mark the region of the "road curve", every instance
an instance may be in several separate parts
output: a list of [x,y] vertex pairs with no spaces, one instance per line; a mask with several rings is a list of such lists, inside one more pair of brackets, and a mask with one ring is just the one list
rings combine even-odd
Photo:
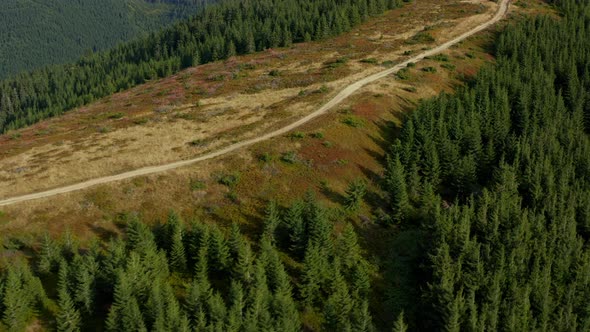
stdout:
[[93,186],[171,170],[227,154],[234,151],[284,134],[300,126],[325,113],[364,86],[375,81],[395,73],[404,68],[410,63],[417,63],[426,57],[434,55],[467,38],[487,28],[501,20],[507,12],[510,0],[501,0],[499,8],[495,15],[490,20],[467,32],[447,42],[407,60],[389,69],[376,73],[349,85],[341,91],[335,97],[320,108],[312,113],[282,128],[264,135],[237,143],[193,159],[175,162],[163,165],[147,167],[110,176],[96,178],[75,184],[44,191],[0,200],[0,206],[5,206],[27,201],[43,198],[85,189]]

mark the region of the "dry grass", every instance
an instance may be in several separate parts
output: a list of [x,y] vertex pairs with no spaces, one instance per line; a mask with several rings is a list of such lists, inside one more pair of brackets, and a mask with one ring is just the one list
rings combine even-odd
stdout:
[[[339,88],[384,67],[359,61],[368,58],[376,58],[378,65],[385,61],[400,61],[406,51],[417,51],[429,45],[410,45],[404,42],[425,29],[439,41],[450,38],[486,20],[489,14],[480,14],[482,5],[492,11],[495,3],[484,1],[473,3],[429,0],[417,2],[379,17],[345,35],[322,42],[296,45],[288,49],[273,50],[189,69],[172,77],[138,87],[78,110],[20,131],[19,138],[0,137],[0,196],[9,196],[139,167],[192,157],[211,149],[276,128],[310,112],[332,96]],[[117,232],[116,220],[119,213],[131,210],[140,211],[150,223],[163,219],[170,208],[224,224],[234,221],[242,222],[256,229],[261,208],[270,197],[285,203],[311,189],[316,189],[327,205],[336,207],[349,180],[360,177],[375,179],[381,172],[380,158],[386,149],[385,139],[394,134],[400,115],[412,108],[422,98],[432,97],[441,91],[451,91],[462,82],[457,78],[472,75],[482,64],[494,60],[484,52],[492,35],[488,33],[477,36],[446,52],[455,70],[441,69],[441,61],[427,60],[408,71],[412,79],[402,81],[392,76],[365,87],[330,114],[298,129],[306,134],[304,139],[277,138],[231,155],[166,173],[124,181],[52,198],[4,207],[5,216],[0,228],[4,235],[46,232],[59,233],[67,228],[84,238],[95,236],[108,237]],[[233,190],[217,182],[218,176],[232,172],[241,172],[241,181]],[[361,119],[365,125],[355,128],[344,124],[343,120],[350,116]],[[297,162],[290,164],[281,161],[281,155],[291,151],[295,153]],[[327,64],[345,57],[349,60],[332,69]],[[436,73],[426,73],[419,69],[430,66],[438,68]],[[201,181],[202,189],[190,188],[193,180]],[[271,161],[258,161],[261,154],[269,154]],[[371,218],[369,206],[359,213]],[[272,69],[279,69],[280,76],[267,75]],[[329,88],[327,93],[316,93],[324,84]],[[322,139],[310,137],[317,132],[324,134]],[[379,193],[377,186],[370,191]]]

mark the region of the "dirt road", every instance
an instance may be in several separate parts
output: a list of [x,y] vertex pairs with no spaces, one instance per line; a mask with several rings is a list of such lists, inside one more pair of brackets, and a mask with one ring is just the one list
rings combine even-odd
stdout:
[[434,55],[467,38],[487,28],[501,20],[507,12],[510,0],[501,0],[498,10],[494,16],[487,22],[445,43],[405,61],[391,68],[364,78],[346,87],[331,100],[320,108],[312,113],[280,129],[255,138],[233,144],[227,147],[201,156],[193,159],[175,162],[158,166],[151,166],[115,175],[97,178],[75,184],[35,193],[0,200],[0,206],[4,206],[26,201],[49,197],[57,195],[85,189],[96,185],[103,184],[145,175],[162,172],[178,168],[227,154],[236,150],[285,134],[298,127],[325,113],[364,86],[375,81],[395,73],[404,68],[410,63],[415,63],[420,61],[426,57]]

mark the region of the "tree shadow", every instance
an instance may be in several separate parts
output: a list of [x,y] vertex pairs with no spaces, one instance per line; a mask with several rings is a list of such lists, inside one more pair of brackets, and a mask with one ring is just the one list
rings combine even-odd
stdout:
[[[106,243],[112,239],[118,237],[120,234],[110,229],[108,229],[102,226],[90,225],[89,227],[92,232],[102,241],[100,242]],[[113,223],[119,230],[124,231],[124,227],[118,223]]]
[[326,184],[327,185],[321,185],[319,188],[320,193],[326,197],[328,199],[334,203],[341,205],[345,205],[345,196],[339,193],[332,189]]

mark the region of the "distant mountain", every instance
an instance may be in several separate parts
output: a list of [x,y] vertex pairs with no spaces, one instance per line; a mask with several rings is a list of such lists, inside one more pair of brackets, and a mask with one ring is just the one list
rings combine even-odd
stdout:
[[191,15],[202,4],[211,0],[34,0],[3,0],[0,9],[0,79],[25,70],[29,70],[46,65],[70,62],[89,52],[106,49],[149,31],[153,31],[174,20]]

